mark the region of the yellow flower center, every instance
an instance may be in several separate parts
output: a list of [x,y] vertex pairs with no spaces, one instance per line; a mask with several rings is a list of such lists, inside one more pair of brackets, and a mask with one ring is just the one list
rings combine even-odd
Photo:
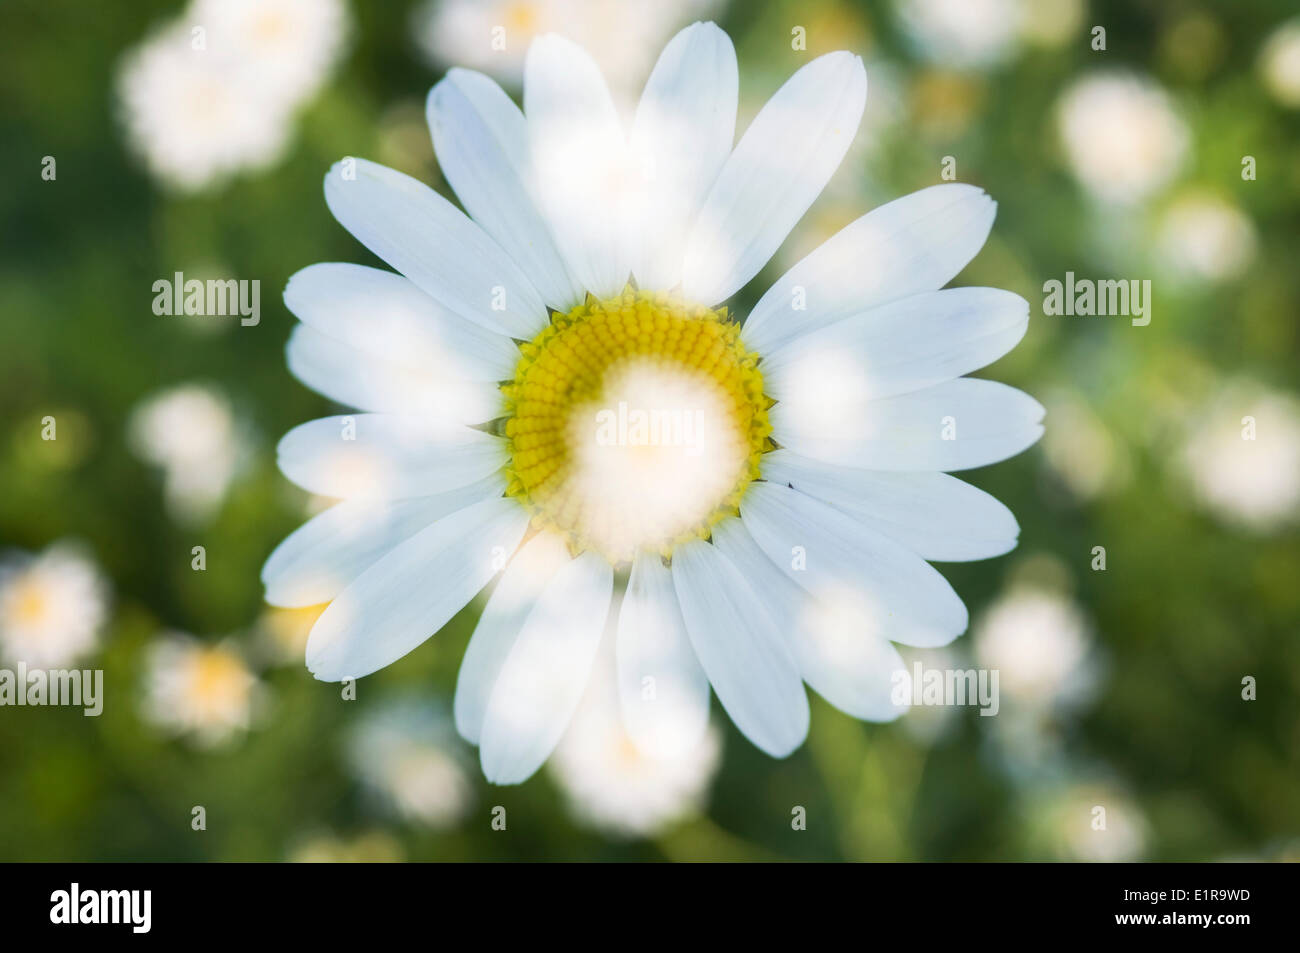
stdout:
[[673,546],[694,538],[707,538],[718,520],[735,513],[746,486],[758,476],[760,455],[770,448],[768,408],[756,355],[747,351],[725,309],[714,310],[686,303],[676,295],[631,290],[630,285],[621,295],[604,301],[592,297],[566,314],[558,314],[534,340],[524,344],[514,380],[502,386],[508,411],[503,431],[510,448],[507,492],[532,511],[534,528],[564,533],[574,551],[596,550],[616,565],[630,560],[639,548],[670,556]]
[[16,625],[34,625],[43,621],[49,610],[49,605],[46,589],[39,580],[29,579],[18,583],[12,604],[13,620]]
[[211,713],[221,713],[236,705],[242,704],[250,684],[248,673],[241,660],[230,651],[217,647],[198,649],[192,663],[192,691],[196,702],[205,711]]

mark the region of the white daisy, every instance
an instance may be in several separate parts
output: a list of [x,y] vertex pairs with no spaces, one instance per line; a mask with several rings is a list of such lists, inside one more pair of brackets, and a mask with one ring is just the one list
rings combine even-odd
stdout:
[[1178,171],[1189,147],[1190,134],[1162,89],[1149,79],[1120,73],[1100,73],[1080,79],[1066,91],[1058,105],[1059,132],[1071,169],[1080,182],[1095,196],[1107,202],[1126,203],[1140,200],[1168,182]]
[[225,396],[207,385],[190,383],[179,385],[152,395],[132,410],[128,423],[128,442],[139,457],[163,469],[165,503],[176,518],[189,522],[201,521],[210,517],[221,503],[231,482],[249,455],[248,438]]
[[179,21],[169,25],[127,53],[118,76],[118,94],[128,143],[154,176],[168,186],[185,192],[200,189],[242,170],[264,168],[278,159],[288,140],[289,125],[279,104],[261,97],[256,75],[216,52],[195,48],[195,39],[188,24]]
[[1225,384],[1211,402],[1190,414],[1185,424],[1187,435],[1179,455],[1182,468],[1197,501],[1226,522],[1256,532],[1273,532],[1293,524],[1300,515],[1300,399],[1286,392],[1274,390],[1252,381],[1240,380]]
[[291,107],[314,94],[332,70],[343,50],[348,24],[347,10],[342,0],[195,0],[181,20],[190,27],[204,28],[209,52],[239,62],[242,71],[253,78],[265,99]]
[[74,662],[94,649],[107,614],[109,585],[96,564],[77,544],[59,541],[36,556],[10,552],[0,563],[0,656],[11,662],[23,662],[31,668],[58,668]]
[[171,188],[187,191],[202,189],[241,171],[261,169],[277,161],[287,145],[294,111],[317,90],[339,58],[346,30],[346,12],[340,0],[199,0],[126,54],[117,81],[122,117],[130,147],[142,157],[150,172]]
[[434,828],[443,828],[460,820],[472,805],[473,789],[456,747],[460,744],[450,719],[431,704],[408,700],[399,700],[362,713],[350,730],[347,742],[348,761],[354,772],[370,792],[382,799],[390,809],[405,819]]
[[202,747],[220,745],[243,733],[250,727],[264,700],[263,687],[232,642],[206,644],[185,633],[172,632],[163,634],[150,648],[147,654],[143,713],[147,721],[172,734],[187,737]]
[[1021,585],[1004,594],[988,608],[974,635],[976,655],[983,667],[999,670],[1000,689],[1013,701],[1034,707],[1070,704],[1077,701],[1091,683],[1090,668],[1091,635],[1082,614],[1070,599],[1050,590]]
[[1079,782],[1061,790],[1050,791],[1032,808],[1031,826],[1037,828],[1044,845],[1060,859],[1099,863],[1124,863],[1139,860],[1145,851],[1148,838],[1148,825],[1140,809],[1127,794],[1112,785],[1102,782]]
[[1025,13],[1021,0],[897,0],[896,7],[903,28],[924,58],[947,66],[966,67],[987,67],[1006,61],[1016,51]]
[[1260,74],[1265,86],[1278,102],[1285,106],[1293,108],[1300,107],[1300,16],[1285,22],[1271,33],[1260,52],[1258,66]]
[[435,66],[455,63],[484,71],[510,85],[518,85],[523,79],[526,52],[535,38],[553,32],[563,34],[591,51],[616,97],[635,92],[633,84],[642,80],[653,63],[653,51],[679,27],[695,17],[708,16],[721,4],[716,0],[622,0],[617,4],[604,0],[428,0],[414,12],[414,29],[419,47]]
[[[654,682],[620,693],[614,660],[606,645],[601,655],[609,671],[601,667],[590,683],[586,695],[548,766],[566,797],[571,815],[581,824],[623,836],[650,836],[699,809],[721,762],[721,734],[713,725],[684,750],[644,749],[628,732],[621,706],[654,709],[654,717],[667,722],[694,717],[691,700],[682,696],[660,695]],[[674,712],[671,707],[686,704],[686,711]]]
[[[581,699],[610,609],[616,572],[631,571],[616,622],[620,691],[637,691],[647,680],[682,701],[670,718],[624,703],[627,732],[646,750],[689,750],[707,729],[710,685],[734,723],[762,750],[781,758],[802,744],[810,715],[803,682],[859,718],[893,719],[890,674],[901,665],[892,644],[944,645],[967,628],[966,607],[928,560],[971,560],[1008,552],[1018,538],[1015,517],[993,498],[943,472],[982,466],[1021,452],[1042,434],[1040,404],[1001,383],[961,378],[1013,348],[1028,327],[1024,299],[986,287],[939,290],[971,260],[990,231],[996,207],[978,188],[951,183],[926,189],[860,217],[778,279],[739,326],[722,303],[752,280],[812,203],[847,150],[864,107],[867,81],[860,59],[842,51],[810,61],[775,94],[733,148],[738,69],[730,40],[713,24],[694,24],[671,40],[652,73],[630,128],[624,130],[596,63],[579,47],[554,35],[534,41],[525,64],[524,113],[486,76],[453,69],[428,97],[437,158],[469,217],[420,182],[362,160],[342,160],[325,177],[326,202],[338,220],[400,275],[349,264],[315,264],[290,279],[285,303],[303,321],[289,342],[289,365],[309,387],[368,412],[313,421],[291,431],[278,446],[281,470],[308,491],[346,499],[284,540],[262,570],[269,602],[287,607],[331,601],[308,639],[307,666],[325,681],[365,675],[394,662],[430,637],[506,566],[480,618],[460,671],[454,715],[494,783],[526,780],[554,749]],[[855,613],[857,638],[845,639],[844,611]]]
[[1156,249],[1161,261],[1175,276],[1210,282],[1227,281],[1240,277],[1249,266],[1259,246],[1256,231],[1251,220],[1234,203],[1211,193],[1192,191],[1177,197],[1163,213],[1157,226]]

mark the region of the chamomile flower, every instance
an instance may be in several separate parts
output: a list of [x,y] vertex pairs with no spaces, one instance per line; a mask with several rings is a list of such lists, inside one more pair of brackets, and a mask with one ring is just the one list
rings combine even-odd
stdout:
[[21,661],[31,668],[60,667],[75,661],[94,649],[107,614],[108,586],[98,566],[77,544],[59,541],[36,556],[10,552],[0,562],[0,657],[13,662]]
[[1167,183],[1177,173],[1188,150],[1191,135],[1163,89],[1147,78],[1119,73],[1097,73],[1077,81],[1065,92],[1058,106],[1059,133],[1070,166],[1075,176],[1091,194],[1106,202],[1122,204],[1139,201]]
[[683,24],[698,16],[706,16],[720,4],[715,0],[624,0],[613,5],[605,0],[428,0],[415,10],[414,27],[420,49],[434,64],[456,63],[485,72],[512,86],[523,80],[526,54],[534,38],[552,32],[563,34],[591,50],[616,96],[634,92],[633,85],[653,65],[653,50]]
[[128,52],[118,76],[118,96],[128,142],[154,176],[173,189],[192,192],[213,185],[240,171],[264,168],[277,160],[288,143],[294,111],[317,90],[337,62],[345,37],[347,19],[342,0],[199,0]]
[[983,67],[999,63],[1009,58],[1016,49],[1024,13],[1021,0],[901,0],[895,5],[904,30],[925,59],[959,67]]
[[1090,631],[1081,613],[1072,600],[1048,589],[1021,585],[1004,594],[989,607],[975,632],[976,656],[982,666],[1000,671],[1000,687],[1014,703],[1037,707],[1076,704],[1093,684]]
[[473,788],[457,748],[461,744],[449,717],[427,702],[400,699],[361,714],[349,733],[347,747],[348,762],[365,787],[394,813],[407,820],[433,828],[444,828],[460,820],[472,804]]
[[1156,249],[1160,260],[1176,278],[1205,282],[1229,281],[1238,277],[1248,268],[1258,248],[1256,229],[1250,219],[1234,204],[1216,195],[1192,191],[1178,197],[1164,212],[1157,226]]
[[146,677],[143,712],[148,721],[170,734],[186,737],[202,748],[220,745],[242,734],[250,727],[264,700],[263,687],[232,642],[208,644],[183,633],[171,632],[163,635],[150,647],[146,660]]
[[343,50],[348,24],[347,10],[343,0],[194,0],[183,19],[188,24],[205,29],[208,48],[218,55],[235,58],[255,80],[265,99],[292,106],[313,95],[332,70]]
[[[966,606],[928,561],[982,559],[1014,548],[1019,527],[1003,504],[949,474],[1016,455],[1041,436],[1041,405],[1002,383],[961,377],[1009,351],[1027,330],[1028,306],[1019,296],[985,287],[941,290],[979,250],[991,229],[996,206],[980,189],[955,183],[928,188],[859,217],[785,273],[740,323],[725,302],[752,280],[812,204],[848,149],[863,111],[868,82],[860,59],[843,51],[807,63],[765,105],[733,148],[738,76],[732,42],[715,25],[699,23],[668,42],[625,129],[597,65],[579,46],[552,34],[535,39],[525,64],[523,113],[487,76],[455,68],[431,92],[427,107],[439,165],[469,215],[418,181],[361,159],[344,159],[326,175],[325,198],[335,218],[398,273],[345,264],[313,264],[290,279],[285,303],[302,321],[287,345],[291,370],[313,389],[365,412],[312,421],[290,431],[277,448],[282,472],[310,492],[344,499],[285,539],[262,570],[270,603],[289,607],[330,602],[308,638],[307,667],[324,681],[364,676],[396,661],[434,634],[500,572],[460,666],[454,718],[494,783],[528,779],[558,744],[586,688],[619,579],[627,588],[613,624],[625,729],[644,751],[688,752],[707,731],[710,687],[736,726],[763,751],[782,758],[803,743],[810,717],[804,683],[855,717],[892,719],[891,675],[901,664],[893,644],[943,646],[967,628]],[[676,703],[658,708],[627,703],[648,678]]]
[[1260,52],[1258,66],[1264,85],[1280,104],[1293,108],[1300,107],[1300,18],[1293,18],[1285,22],[1271,33]]
[[205,41],[198,41],[184,21],[169,25],[127,53],[118,78],[118,95],[128,144],[154,176],[169,187],[181,191],[197,191],[242,170],[267,167],[279,157],[287,143],[289,127],[281,107],[259,97],[256,76],[219,52],[208,50]]
[[1275,532],[1294,524],[1300,516],[1300,398],[1249,380],[1234,380],[1226,383],[1209,403],[1191,412],[1185,422],[1186,436],[1177,458],[1196,501],[1227,524],[1258,533]]
[[248,456],[248,437],[225,395],[204,384],[186,383],[153,394],[132,410],[128,423],[128,439],[133,450],[140,458],[162,468],[166,506],[175,517],[185,522],[203,521],[210,517],[220,505],[231,482]]

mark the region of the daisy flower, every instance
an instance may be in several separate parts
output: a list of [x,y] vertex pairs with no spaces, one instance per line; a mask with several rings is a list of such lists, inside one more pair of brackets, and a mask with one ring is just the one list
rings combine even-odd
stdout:
[[164,635],[151,646],[146,657],[146,676],[143,711],[146,720],[171,734],[188,737],[201,747],[213,747],[231,740],[249,728],[264,699],[262,684],[248,667],[239,651],[229,642],[206,644],[187,634],[172,631]]
[[523,80],[526,53],[535,37],[556,31],[591,49],[616,98],[634,92],[634,83],[642,79],[653,64],[653,51],[679,27],[697,17],[708,16],[721,4],[716,0],[623,0],[617,4],[601,0],[427,0],[413,14],[413,26],[419,47],[429,61],[436,65],[455,63],[484,71],[514,87]]
[[31,668],[57,668],[71,663],[87,654],[96,647],[108,610],[108,584],[96,563],[76,544],[59,541],[36,556],[21,553],[9,554],[0,563],[0,656],[12,661],[21,661]]
[[999,670],[1000,686],[1015,702],[1038,708],[1077,703],[1094,680],[1087,671],[1091,666],[1091,636],[1087,623],[1077,606],[1066,596],[1044,588],[1021,585],[1004,594],[989,607],[974,634],[976,656],[982,667]]
[[185,522],[201,522],[211,517],[220,506],[230,485],[249,454],[249,437],[225,395],[204,384],[186,383],[155,393],[133,408],[128,421],[128,440],[132,449],[141,459],[162,468],[166,504],[172,515]]
[[346,753],[350,767],[366,789],[402,818],[433,828],[446,828],[461,820],[472,805],[473,791],[450,717],[432,704],[402,698],[361,714],[349,732]]
[[[486,76],[455,68],[429,93],[428,114],[441,169],[469,215],[418,181],[361,159],[343,159],[325,177],[325,201],[342,225],[399,273],[346,264],[313,264],[290,279],[285,303],[302,321],[287,345],[290,369],[313,389],[366,412],[311,421],[289,432],[277,448],[282,472],[310,492],[344,499],[285,539],[262,570],[269,602],[285,607],[330,602],[308,637],[307,667],[324,681],[363,676],[398,660],[436,632],[503,569],[466,651],[456,687],[455,722],[494,783],[528,779],[557,745],[584,692],[619,581],[627,590],[613,623],[622,709],[629,736],[647,751],[689,751],[707,729],[710,687],[736,726],[763,751],[782,758],[803,743],[810,717],[804,683],[859,718],[892,719],[891,673],[901,665],[892,643],[943,646],[967,628],[965,605],[928,560],[973,560],[1012,549],[1019,529],[1004,505],[944,472],[982,466],[1021,452],[1042,434],[1040,404],[1001,383],[961,378],[1013,348],[1028,327],[1025,300],[988,288],[941,289],[978,251],[990,231],[996,206],[979,188],[955,184],[930,187],[858,218],[784,274],[740,323],[726,302],[753,279],[811,205],[847,151],[864,108],[868,82],[860,58],[841,51],[812,60],[775,93],[733,148],[738,76],[733,44],[717,26],[699,22],[673,37],[656,64],[629,125],[623,124],[596,63],[578,46],[553,34],[537,38],[526,57],[523,112]],[[633,705],[633,694],[650,688],[673,706]]]
[[1248,379],[1226,381],[1211,401],[1189,413],[1184,425],[1187,433],[1176,458],[1197,502],[1224,522],[1235,527],[1257,533],[1276,532],[1294,524],[1300,516],[1300,398]]
[[341,0],[199,0],[125,54],[117,80],[118,98],[127,140],[149,171],[171,189],[196,192],[241,171],[264,168],[278,160],[288,144],[294,111],[320,87],[339,58],[346,37],[347,15]]
[[255,75],[214,50],[197,49],[189,25],[177,21],[126,53],[117,81],[122,120],[129,146],[141,157],[149,172],[169,187],[181,191],[196,191],[243,169],[258,169],[274,163],[287,145],[289,129],[282,107],[259,97]]
[[1092,195],[1104,202],[1122,204],[1140,201],[1166,184],[1178,171],[1188,150],[1191,135],[1162,88],[1146,77],[1104,72],[1086,76],[1067,89],[1058,105],[1058,132],[1073,174]]
[[206,29],[208,49],[237,60],[256,83],[264,98],[292,107],[315,94],[337,62],[345,46],[349,20],[344,0],[194,0],[183,19],[185,23]]

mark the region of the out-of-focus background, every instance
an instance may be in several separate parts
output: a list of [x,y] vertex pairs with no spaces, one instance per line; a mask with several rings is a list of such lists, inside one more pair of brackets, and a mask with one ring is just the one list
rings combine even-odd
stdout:
[[[1300,855],[1300,331],[1300,17],[1292,0],[898,0],[894,2],[724,0],[296,0],[88,3],[77,0],[9,0],[0,37],[0,212],[0,664],[103,669],[105,710],[0,707],[0,860],[597,859],[1161,860],[1294,859]],[[445,188],[423,119],[426,90],[454,64],[488,71],[516,95],[530,35],[561,31],[593,50],[622,100],[631,103],[663,44],[681,25],[714,18],[734,37],[741,68],[741,127],[791,72],[818,53],[846,48],[864,56],[871,88],[857,142],[825,193],[741,304],[823,238],[877,204],[949,177],[983,186],[1000,204],[992,239],[956,283],[1010,287],[1032,302],[1026,341],[986,373],[1036,395],[1048,408],[1046,439],[1023,456],[969,475],[1012,507],[1023,529],[1018,550],[988,562],[940,566],[972,609],[972,630],[946,650],[911,654],[929,667],[999,669],[1001,711],[921,707],[889,726],[858,723],[815,698],[809,741],[785,762],[762,756],[715,710],[716,734],[670,777],[650,773],[596,720],[574,728],[550,763],[521,788],[491,788],[448,720],[457,668],[482,600],[406,659],[359,683],[355,701],[307,674],[301,648],[314,613],[265,606],[258,569],[278,541],[321,507],[276,472],[273,445],[290,427],[333,410],[286,371],[283,349],[293,321],[279,298],[288,275],[317,260],[374,261],[326,212],[321,175],[342,155],[366,156]],[[1151,321],[1043,314],[1044,282],[1076,277],[1151,280]],[[174,276],[261,281],[260,320],[154,314],[154,283]]]

